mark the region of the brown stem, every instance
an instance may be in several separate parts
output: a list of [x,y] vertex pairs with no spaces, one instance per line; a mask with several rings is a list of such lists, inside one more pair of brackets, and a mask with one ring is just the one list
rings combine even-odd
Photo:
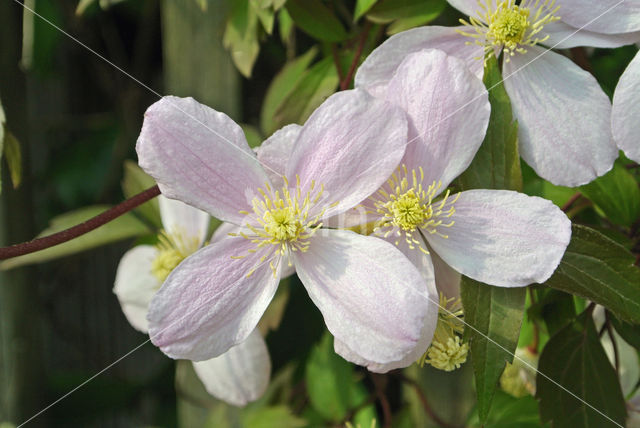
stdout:
[[388,428],[392,427],[392,415],[390,403],[384,393],[386,382],[384,375],[377,374],[373,373],[369,373],[371,379],[374,385],[375,393],[378,400],[382,409],[384,422],[383,427]]
[[347,90],[352,80],[366,41],[371,28],[371,22],[367,21],[364,29],[361,34],[356,50],[355,54],[347,74],[345,78],[340,82],[340,90]]
[[561,207],[562,211],[566,212],[578,199],[582,196],[580,192],[577,192],[573,195],[572,195],[570,199]]
[[156,185],[132,197],[102,213],[84,222],[65,230],[40,238],[7,247],[0,248],[0,260],[11,258],[39,251],[71,240],[89,232],[103,225],[128,212],[140,205],[159,195],[160,191],[157,185]]
[[340,62],[337,46],[334,43],[331,48],[332,48],[332,54],[335,66],[338,74],[339,80],[341,82],[340,85],[342,88],[342,83],[345,79]]
[[[534,320],[532,320],[533,324],[533,337],[532,342],[527,348],[532,354],[536,355],[538,354],[539,338],[539,328],[537,322]],[[535,298],[533,288],[529,287],[530,298],[532,306],[535,303]]]
[[405,376],[404,374],[398,373],[399,378],[404,382],[412,386],[415,390],[418,396],[425,411],[434,422],[440,426],[446,428],[458,428],[454,425],[450,424],[439,417],[431,407],[428,402],[426,397],[419,384],[414,380]]

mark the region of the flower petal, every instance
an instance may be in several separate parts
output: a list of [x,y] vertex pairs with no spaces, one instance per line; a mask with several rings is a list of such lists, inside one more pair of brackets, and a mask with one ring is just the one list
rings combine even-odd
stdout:
[[180,234],[184,234],[183,238],[190,239],[195,237],[198,241],[200,247],[207,236],[210,218],[209,214],[175,199],[169,199],[161,195],[157,197],[158,199],[162,222],[165,231],[171,235]]
[[461,193],[455,205],[455,214],[449,219],[455,222],[450,228],[439,228],[438,232],[448,234],[448,239],[435,234],[426,234],[430,245],[445,262],[457,271],[471,278],[491,285],[507,287],[517,287],[546,281],[557,267],[569,242],[571,234],[571,222],[559,208],[549,201],[541,198],[528,196],[517,192],[502,190],[469,190]]
[[566,49],[579,46],[583,46],[605,48],[612,48],[634,43],[640,39],[640,32],[616,34],[606,34],[584,30],[580,30],[562,21],[557,21],[545,25],[541,34],[541,38],[549,35],[548,39],[544,41],[545,45],[558,49]]
[[116,272],[115,283],[113,291],[116,295],[123,311],[130,324],[136,329],[144,333],[148,331],[147,315],[149,304],[161,285],[160,281],[151,273],[152,262],[157,257],[157,248],[147,245],[139,245],[126,252],[120,261]]
[[286,172],[286,167],[293,150],[294,144],[302,129],[301,125],[292,124],[284,127],[277,131],[260,145],[256,150],[258,159],[263,166],[273,185],[277,189],[284,187],[283,177]]
[[302,194],[306,193],[313,185],[324,187],[324,200],[317,204],[319,209],[335,202],[335,206],[326,209],[324,216],[329,217],[353,207],[375,191],[391,174],[397,166],[404,153],[407,140],[407,116],[399,109],[384,101],[374,98],[365,91],[357,89],[337,93],[328,98],[311,116],[303,127],[287,168],[287,176],[290,180],[299,175]]
[[389,84],[387,98],[391,102],[406,111],[411,119],[420,138],[409,142],[405,156],[406,161],[422,167],[425,173],[425,183],[442,180],[442,188],[446,188],[450,182],[468,167],[484,139],[489,120],[490,108],[487,91],[482,82],[471,73],[463,61],[442,51],[431,49],[409,55],[400,65]]
[[447,0],[450,5],[457,9],[464,14],[468,16],[473,16],[476,18],[480,18],[481,16],[479,12],[481,11],[478,0]]
[[384,364],[401,360],[414,350],[421,338],[421,331],[432,310],[425,288],[424,281],[415,267],[404,255],[391,244],[378,238],[359,235],[349,231],[324,229],[320,231],[310,239],[308,252],[297,252],[293,255],[298,275],[310,296],[323,315],[328,330],[351,350],[368,361]]
[[207,391],[213,396],[235,406],[243,406],[261,397],[269,383],[271,368],[271,362],[265,341],[256,328],[247,339],[216,358],[200,362],[194,362],[193,366],[197,375],[203,383]]
[[262,257],[268,254],[269,248],[253,253],[247,252],[257,246],[246,239],[230,237],[203,248],[187,258],[172,271],[150,305],[148,317],[152,342],[170,357],[202,361],[221,355],[231,347],[245,340],[254,328],[274,295],[280,275],[274,275],[267,259],[262,261]]
[[430,251],[431,261],[433,265],[436,286],[439,293],[443,293],[446,298],[460,298],[460,290],[461,274],[446,263],[442,259],[435,251]]
[[147,110],[136,148],[140,166],[157,181],[162,193],[169,198],[178,199],[226,221],[240,223],[244,217],[238,211],[249,209],[251,197],[258,187],[263,187],[268,178],[247,143],[241,128],[226,115],[199,103],[191,98],[164,97]]
[[370,54],[358,69],[355,78],[355,87],[363,88],[377,96],[384,97],[387,91],[387,86],[397,68],[408,54],[420,51],[424,49],[439,49],[464,60],[474,74],[481,78],[483,74],[483,62],[477,58],[483,58],[483,48],[475,44],[466,44],[470,39],[460,34],[456,31],[466,27],[450,27],[428,26],[413,29],[396,34],[387,40]]
[[604,33],[619,33],[636,31],[640,31],[640,0],[597,0],[586,2],[583,0],[556,0],[556,5],[560,7],[559,13],[564,21],[573,26],[579,28],[585,28],[586,30]]
[[618,155],[617,150],[612,140],[610,120],[611,108],[609,99],[600,87],[596,79],[564,56],[536,47],[529,47],[527,53],[515,55],[510,62],[504,64],[504,84],[512,103],[514,114],[518,121],[520,152],[524,160],[542,177],[558,185],[574,187],[587,183],[609,171]]
[[640,94],[640,54],[637,54],[620,78],[613,98],[612,119],[612,125],[614,138],[617,143],[619,148],[623,150],[628,158],[640,163],[640,103],[638,103],[638,94]]

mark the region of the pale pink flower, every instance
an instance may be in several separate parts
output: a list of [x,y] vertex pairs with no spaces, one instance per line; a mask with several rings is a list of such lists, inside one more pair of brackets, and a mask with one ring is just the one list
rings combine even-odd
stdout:
[[253,330],[276,291],[283,266],[291,262],[314,303],[321,311],[328,329],[336,338],[367,358],[382,364],[400,360],[415,347],[426,319],[437,317],[437,308],[427,297],[423,280],[415,266],[391,244],[377,238],[364,236],[349,231],[321,229],[323,220],[355,206],[381,185],[397,166],[404,153],[407,140],[407,121],[402,111],[359,90],[334,94],[314,112],[299,132],[286,165],[282,188],[277,188],[248,145],[240,127],[227,116],[189,99],[166,97],[148,109],[137,147],[140,166],[155,178],[165,196],[181,200],[227,222],[243,228],[241,233],[205,247],[185,259],[169,276],[151,303],[148,316],[151,340],[171,357],[204,360],[217,356],[244,340]]
[[[132,326],[143,333],[148,333],[147,315],[150,302],[161,286],[167,275],[186,257],[201,248],[207,235],[210,216],[206,213],[178,201],[158,196],[159,206],[164,230],[160,236],[158,246],[140,245],[126,252],[119,264],[116,275],[114,290],[125,315]],[[258,331],[254,330],[246,340],[216,358],[193,363],[195,371],[209,393],[217,398],[237,406],[242,406],[261,397],[269,382],[271,367],[270,357],[264,340]]]
[[539,175],[555,184],[574,187],[589,182],[610,170],[618,154],[610,132],[611,103],[593,76],[562,55],[548,50],[543,45],[564,49],[579,46],[613,47],[637,41],[638,34],[605,34],[576,29],[564,21],[564,16],[577,9],[595,8],[601,0],[558,1],[559,9],[550,1],[524,0],[518,7],[513,0],[449,0],[450,4],[469,16],[469,25],[454,27],[431,26],[413,29],[394,35],[369,55],[356,74],[355,85],[376,94],[384,94],[394,72],[407,54],[425,49],[436,48],[463,59],[477,76],[482,77],[484,56],[504,52],[503,74],[505,87],[512,103],[514,114],[518,122],[520,155]]
[[612,126],[614,138],[620,149],[624,151],[625,155],[636,162],[640,163],[640,105],[639,101],[640,93],[640,54],[636,54],[634,58],[621,76],[616,88],[613,99],[612,116]]
[[[556,269],[570,240],[572,224],[561,210],[548,200],[505,190],[471,190],[452,195],[446,189],[455,178],[466,169],[481,144],[489,117],[489,105],[486,91],[481,82],[472,75],[463,61],[438,50],[429,50],[407,55],[388,82],[383,98],[408,112],[413,137],[399,168],[384,185],[362,203],[369,215],[363,222],[374,225],[374,234],[394,244],[418,267],[430,284],[434,278],[439,291],[450,297],[458,296],[460,274],[491,285],[503,287],[519,287],[546,281]],[[405,361],[391,364],[378,364],[338,340],[335,344],[336,351],[373,371],[385,371],[407,365],[423,354],[432,337],[427,334]],[[425,330],[433,333],[432,326],[425,324]]]

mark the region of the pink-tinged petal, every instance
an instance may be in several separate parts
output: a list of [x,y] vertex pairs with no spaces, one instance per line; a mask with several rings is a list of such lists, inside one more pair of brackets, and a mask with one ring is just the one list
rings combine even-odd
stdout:
[[401,360],[414,350],[421,338],[421,331],[433,308],[428,297],[423,279],[413,264],[394,246],[378,238],[359,235],[349,231],[328,229],[320,231],[310,239],[308,252],[294,252],[294,258],[298,275],[310,296],[323,315],[328,330],[351,350],[369,361],[384,364]]
[[511,101],[515,117],[518,121],[520,152],[523,158],[540,176],[557,185],[575,187],[589,182],[610,170],[618,154],[611,135],[611,103],[593,76],[579,67],[567,58],[553,52],[546,52],[540,47],[529,47],[527,53],[513,56],[511,61],[503,65],[504,84]]
[[580,30],[562,21],[558,21],[545,25],[540,37],[550,36],[543,44],[558,49],[566,49],[579,46],[583,46],[605,48],[612,48],[634,43],[640,40],[640,32],[616,34],[606,34],[584,30]]
[[408,54],[427,49],[438,49],[463,59],[474,74],[481,78],[483,74],[483,61],[475,58],[483,58],[483,48],[473,43],[465,44],[472,39],[458,33],[457,30],[469,30],[463,26],[455,27],[428,26],[413,29],[399,33],[391,37],[371,53],[359,68],[355,77],[355,86],[362,88],[377,96],[384,97],[387,92],[387,86],[397,68]]
[[452,268],[445,262],[441,258],[435,251],[431,251],[431,261],[433,265],[435,277],[435,282],[438,293],[443,293],[445,297],[458,299],[460,296],[460,289],[461,275],[459,272]]
[[233,120],[223,113],[218,112],[190,98],[164,97],[147,110],[136,148],[140,166],[157,181],[162,193],[169,198],[178,199],[226,221],[241,223],[244,217],[239,211],[248,209],[250,200],[258,187],[263,187],[268,180],[267,176],[257,160],[255,153],[249,148],[242,130]]
[[547,281],[558,265],[571,238],[571,223],[564,213],[550,201],[541,198],[528,196],[517,192],[497,190],[472,190],[461,193],[455,205],[455,214],[448,219],[454,222],[453,226],[437,228],[439,233],[446,234],[447,238],[434,234],[426,234],[430,246],[445,262],[457,271],[471,278],[492,285],[506,287],[517,287]]
[[268,386],[271,370],[271,362],[265,341],[257,330],[254,330],[245,341],[233,347],[223,354],[213,359],[192,363],[195,371],[209,393],[213,396],[235,406],[243,406],[261,397]]
[[457,9],[465,15],[470,16],[477,18],[481,16],[479,12],[483,12],[479,5],[479,0],[447,0],[450,5]]
[[556,6],[560,6],[558,13],[561,17],[563,21],[575,27],[606,34],[640,31],[640,0],[594,0],[590,1],[580,0],[556,0]]
[[152,262],[157,257],[157,248],[147,245],[140,245],[126,252],[120,261],[117,270],[115,279],[114,292],[129,323],[136,329],[144,333],[148,331],[147,315],[149,304],[161,285],[160,281],[151,273]]
[[286,172],[286,168],[292,153],[295,142],[302,128],[300,125],[292,124],[284,127],[277,131],[256,149],[258,159],[263,166],[273,185],[277,189],[284,187],[284,182],[283,177]]
[[175,199],[169,199],[161,195],[158,198],[161,217],[164,229],[168,234],[173,235],[180,236],[184,239],[197,239],[199,247],[203,243],[207,236],[210,218],[209,214]]
[[239,237],[226,239],[203,248],[187,258],[171,272],[151,303],[148,316],[150,337],[153,343],[169,356],[176,359],[207,360],[220,355],[233,346],[245,340],[254,328],[274,295],[279,281],[279,274],[275,276],[269,264],[269,257],[261,261],[267,249],[253,253],[247,252],[257,246],[248,240]]
[[[299,175],[302,194],[306,193],[313,185],[324,188],[323,200],[313,208],[317,210],[326,208],[325,217],[329,217],[352,208],[376,190],[391,174],[396,168],[404,153],[407,140],[407,117],[401,110],[382,100],[376,99],[363,90],[356,89],[337,93],[328,98],[310,117],[305,124],[295,145],[287,170],[287,177],[292,180]],[[327,207],[334,202],[334,207]]]
[[471,73],[463,61],[440,50],[426,50],[407,56],[398,68],[388,87],[387,99],[407,112],[420,138],[409,142],[405,156],[407,167],[422,166],[425,174],[425,182],[442,181],[442,188],[446,188],[450,182],[468,167],[484,139],[490,116],[490,105],[488,99],[488,93],[481,81]]
[[640,54],[637,54],[633,60],[629,65],[619,80],[613,99],[612,118],[612,125],[614,138],[618,145],[618,147],[624,151],[626,156],[635,161],[640,163],[640,105],[638,98],[640,94]]

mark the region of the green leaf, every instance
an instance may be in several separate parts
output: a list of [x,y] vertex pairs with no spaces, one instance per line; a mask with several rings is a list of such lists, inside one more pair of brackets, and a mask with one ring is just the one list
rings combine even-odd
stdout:
[[291,94],[305,74],[308,66],[317,54],[317,48],[313,47],[303,55],[288,63],[284,67],[273,79],[266,93],[262,107],[260,117],[260,127],[265,135],[270,135],[278,129],[287,124],[276,120],[275,116],[277,111]]
[[248,413],[243,419],[243,426],[254,428],[282,428],[280,427],[294,428],[306,426],[307,422],[303,419],[294,415],[290,409],[284,405],[276,405],[278,406],[264,407]]
[[579,318],[561,330],[551,338],[540,357],[536,396],[540,401],[540,413],[543,421],[552,421],[553,426],[564,427],[591,427],[624,426],[626,415],[625,403],[616,372],[611,365],[601,344],[590,313],[586,310]]
[[6,131],[4,138],[4,143],[2,147],[2,151],[6,162],[8,166],[12,183],[14,189],[20,185],[22,176],[22,159],[20,145],[18,141],[12,133]]
[[[281,9],[278,13],[278,22],[279,28],[280,38],[283,44],[289,49],[292,45],[292,39],[291,37],[293,33],[294,25],[293,21],[286,9]],[[295,51],[295,46],[293,46],[293,50]]]
[[275,17],[274,12],[267,4],[266,8],[263,4],[262,6],[260,0],[250,0],[250,6],[253,10],[253,11],[257,16],[263,28],[268,35],[272,34]]
[[258,38],[258,26],[259,20],[254,8],[250,7],[249,0],[236,0],[231,3],[230,19],[226,27],[223,39],[223,46],[230,51],[232,59],[238,70],[247,78],[251,76],[251,73],[260,49]]
[[80,0],[77,5],[75,12],[76,16],[81,16],[85,14],[89,9],[96,5],[97,5],[97,0]]
[[[6,260],[0,263],[0,269],[5,270],[30,264],[44,262],[77,253],[93,248],[115,242],[123,239],[130,238],[150,233],[146,225],[139,220],[131,213],[127,213],[90,232],[62,244],[33,253]],[[51,220],[50,226],[37,236],[39,237],[46,236],[64,230],[81,223],[107,210],[110,206],[90,206],[60,215]]]
[[530,396],[526,396],[521,398],[516,398],[498,389],[494,399],[495,403],[489,415],[485,424],[482,425],[478,417],[477,408],[472,412],[467,424],[469,427],[500,428],[537,428],[542,426],[538,411],[538,404],[534,397]]
[[413,16],[396,20],[389,26],[386,32],[389,35],[393,35],[412,28],[425,25],[439,17],[442,12],[446,7],[446,2],[441,2],[438,6],[429,12],[427,12]]
[[[30,10],[25,8],[23,14],[23,37],[21,67],[25,69],[42,75],[46,75],[54,69],[54,62],[56,57],[56,53],[61,37],[61,32],[56,28],[50,24],[50,22],[59,27],[65,27],[63,20],[63,14],[59,3],[41,0],[26,0],[25,4]],[[31,11],[35,10],[35,14]]]
[[[143,171],[136,162],[129,160],[125,160],[124,165],[124,176],[121,184],[124,196],[129,198],[155,185],[154,179]],[[159,208],[157,197],[149,201],[137,207],[134,211],[138,213],[142,216],[154,226],[159,229],[163,228]]]
[[359,19],[373,7],[378,0],[357,0],[355,7],[353,21],[355,22]]
[[489,90],[489,99],[491,106],[491,115],[485,139],[468,169],[459,177],[459,182],[463,190],[476,188],[522,190],[522,177],[518,147],[517,133],[518,129],[517,124],[513,118],[510,101],[502,82],[502,78],[497,60],[492,56],[486,66],[483,80],[485,85]]
[[318,0],[289,0],[286,4],[286,8],[296,25],[315,39],[328,42],[339,42],[347,39],[349,35],[339,20],[335,16],[330,9],[326,7],[322,1]]
[[470,338],[470,345],[476,383],[477,405],[480,420],[483,424],[488,416],[497,384],[507,362],[512,362],[518,339],[523,318],[526,293],[526,287],[512,288],[494,287],[463,277],[461,284],[461,294],[464,311],[465,322],[470,326],[465,328],[465,336]]
[[609,313],[609,318],[613,326],[619,335],[630,345],[640,352],[640,325],[633,325],[629,323],[622,321],[618,320],[614,315]]
[[320,342],[313,349],[307,361],[305,375],[307,390],[312,407],[325,418],[332,421],[340,421],[346,416],[351,399],[353,380],[353,366],[334,352],[333,345],[333,338],[326,331]]
[[367,14],[367,18],[373,22],[383,24],[389,23],[398,19],[416,18],[423,19],[434,19],[443,11],[446,6],[446,0],[380,0]]
[[595,204],[604,217],[608,218],[613,223],[624,226],[629,227],[640,218],[640,189],[635,179],[632,174],[628,172],[626,168],[616,163],[610,172],[588,184],[580,187],[580,191]]
[[206,12],[208,8],[208,0],[194,0],[203,12]]
[[553,275],[545,284],[550,287],[589,299],[604,306],[623,320],[635,323],[640,323],[640,268],[634,266],[635,259],[632,254],[621,245],[600,233],[588,227],[574,224],[572,228],[572,236],[571,241],[560,264]]
[[312,67],[300,80],[278,109],[274,117],[275,122],[279,124],[285,124],[294,123],[303,124],[315,109],[328,97],[335,92],[339,83],[339,79],[337,71],[332,59],[327,57]]

